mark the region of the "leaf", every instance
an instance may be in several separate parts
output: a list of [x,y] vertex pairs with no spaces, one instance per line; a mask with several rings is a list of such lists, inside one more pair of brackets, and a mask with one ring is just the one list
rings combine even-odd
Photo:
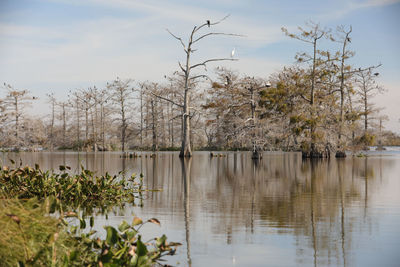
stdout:
[[171,242],[167,245],[172,246],[181,246],[182,244],[178,242]]
[[155,218],[152,218],[147,221],[158,225],[161,226],[161,225],[159,220]]
[[132,226],[135,226],[143,223],[142,219],[138,217],[134,217],[133,221]]
[[146,246],[145,245],[141,240],[141,236],[140,235],[137,241],[137,244],[136,253],[139,257],[147,255],[148,251]]
[[69,260],[73,262],[76,258],[77,260],[78,252],[77,250],[73,250],[70,254],[69,256]]
[[156,245],[157,247],[161,247],[161,246],[165,245],[166,239],[167,239],[166,235],[161,236],[163,237],[157,238]]
[[106,240],[107,244],[112,245],[116,244],[118,241],[118,234],[117,230],[113,227],[109,226],[105,226],[106,232],[107,230],[107,235]]
[[85,219],[80,219],[80,227],[81,229],[85,229],[86,227],[86,223]]
[[124,219],[123,221],[118,227],[118,228],[120,232],[124,232],[126,230],[130,228],[130,226]]
[[133,230],[128,231],[126,233],[126,237],[127,241],[132,243],[133,242],[134,242],[136,234],[137,234],[137,231]]

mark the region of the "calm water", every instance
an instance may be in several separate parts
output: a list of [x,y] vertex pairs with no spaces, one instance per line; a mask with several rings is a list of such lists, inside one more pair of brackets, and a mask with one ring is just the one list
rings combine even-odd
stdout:
[[265,153],[263,158],[258,164],[254,164],[249,153],[226,153],[227,157],[210,158],[208,153],[197,152],[191,160],[181,161],[176,153],[159,153],[156,158],[121,159],[118,153],[74,153],[70,152],[2,154],[0,158],[5,162],[12,158],[25,164],[39,163],[42,168],[58,169],[58,165],[68,165],[78,171],[81,164],[101,174],[107,171],[113,175],[124,169],[127,175],[142,172],[145,176],[145,183],[148,188],[164,190],[145,194],[142,207],[127,206],[124,210],[117,210],[108,215],[108,219],[103,215],[98,215],[96,224],[99,231],[103,233],[102,224],[117,225],[123,220],[132,221],[132,213],[144,219],[155,217],[161,221],[162,227],[147,225],[142,228],[145,239],[165,233],[170,241],[181,242],[177,255],[168,259],[170,264],[184,266],[400,266],[400,151],[370,152],[367,158],[350,157],[339,160],[333,159],[313,162],[302,160],[299,153]]

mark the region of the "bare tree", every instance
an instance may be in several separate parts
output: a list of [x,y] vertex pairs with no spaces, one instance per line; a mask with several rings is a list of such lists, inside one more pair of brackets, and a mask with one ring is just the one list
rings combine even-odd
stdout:
[[20,138],[20,121],[24,113],[24,109],[29,105],[31,100],[38,99],[35,97],[30,96],[28,90],[18,90],[9,84],[4,83],[4,86],[7,91],[7,96],[5,100],[5,103],[14,122],[14,133],[15,141],[14,146],[19,147],[22,141]]
[[356,82],[358,86],[357,92],[360,98],[359,104],[360,103],[362,107],[362,112],[361,114],[364,118],[364,136],[367,136],[370,119],[370,116],[378,111],[374,106],[374,104],[370,101],[372,97],[379,93],[383,93],[385,90],[384,88],[377,84],[376,79],[380,74],[377,72],[373,73],[373,68],[369,68],[363,71],[358,71],[356,77]]
[[54,148],[54,132],[55,114],[55,109],[57,102],[56,98],[54,97],[54,93],[49,93],[48,95],[47,93],[48,100],[48,104],[49,102],[51,106],[50,129],[50,134],[49,138],[50,144],[50,150],[52,151]]
[[107,88],[112,92],[109,92],[113,95],[110,100],[118,106],[118,119],[120,122],[120,138],[122,151],[125,151],[126,138],[127,134],[128,120],[128,114],[130,102],[132,98],[132,89],[130,84],[133,80],[128,79],[124,81],[118,78],[111,83],[107,83]]
[[216,22],[211,22],[207,21],[199,26],[194,26],[194,27],[189,36],[187,43],[184,42],[182,38],[177,36],[167,29],[171,36],[180,42],[183,48],[186,57],[184,66],[178,61],[181,75],[183,79],[183,102],[178,103],[171,99],[157,95],[158,97],[175,105],[182,110],[182,135],[180,157],[191,157],[192,153],[190,139],[191,141],[191,129],[190,125],[191,111],[190,101],[192,92],[195,88],[196,81],[199,79],[208,79],[207,75],[201,74],[195,74],[193,73],[197,68],[202,67],[206,68],[207,64],[213,62],[238,60],[233,58],[216,58],[208,59],[198,63],[192,64],[191,61],[191,56],[197,49],[194,48],[200,41],[208,37],[219,35],[228,36],[238,36],[240,35],[217,32],[202,33],[202,30],[207,29],[220,23],[228,17],[228,16]]

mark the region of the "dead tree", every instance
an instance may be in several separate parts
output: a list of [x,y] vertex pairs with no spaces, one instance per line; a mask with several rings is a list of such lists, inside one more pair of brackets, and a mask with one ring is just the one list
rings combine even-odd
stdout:
[[190,117],[192,116],[190,102],[192,92],[195,88],[195,84],[198,79],[208,79],[208,76],[204,74],[195,74],[193,73],[197,68],[202,67],[206,68],[207,64],[212,62],[227,61],[233,61],[238,59],[230,58],[215,58],[207,59],[201,62],[193,64],[191,62],[191,56],[197,49],[194,48],[200,41],[208,37],[219,35],[228,36],[239,36],[241,35],[218,32],[209,32],[203,33],[203,30],[208,30],[210,26],[214,26],[220,23],[228,17],[227,16],[216,22],[211,22],[207,21],[199,26],[194,26],[194,27],[189,36],[187,43],[184,42],[182,38],[177,36],[167,29],[168,33],[174,38],[179,41],[183,48],[185,55],[185,64],[183,65],[178,61],[181,76],[183,79],[183,98],[182,102],[178,103],[174,100],[162,96],[156,95],[158,97],[173,104],[181,109],[182,112],[181,117],[182,129],[181,148],[179,156],[182,157],[192,157],[191,143],[190,145],[191,136]]

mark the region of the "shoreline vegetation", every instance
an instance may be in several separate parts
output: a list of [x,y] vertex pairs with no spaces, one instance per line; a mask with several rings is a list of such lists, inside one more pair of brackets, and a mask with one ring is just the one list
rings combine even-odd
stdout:
[[140,201],[144,192],[157,191],[143,188],[143,175],[138,178],[134,175],[126,179],[122,173],[117,176],[104,175],[98,177],[92,172],[83,168],[79,174],[70,174],[68,166],[60,166],[60,172],[44,171],[37,165],[33,167],[10,167],[3,165],[0,171],[0,224],[2,228],[0,235],[0,262],[6,266],[148,266],[161,265],[166,255],[174,255],[180,243],[168,242],[165,235],[148,240],[143,240],[139,230],[144,224],[162,225],[155,217],[146,220],[133,216],[131,223],[124,221],[116,228],[104,225],[105,239],[100,238],[101,234],[96,232],[93,228],[95,223],[94,215],[99,213],[104,214],[116,207],[120,207],[127,203],[135,205],[135,199]]

